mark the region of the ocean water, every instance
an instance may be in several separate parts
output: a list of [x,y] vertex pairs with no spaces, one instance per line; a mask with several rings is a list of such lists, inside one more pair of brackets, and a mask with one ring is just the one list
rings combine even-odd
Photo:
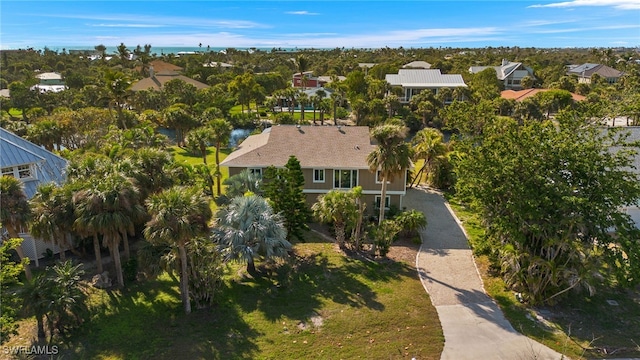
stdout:
[[[193,53],[192,52],[198,53],[215,52],[225,51],[228,47],[209,47],[204,46],[200,47],[180,47],[160,46],[156,47],[152,45],[151,49],[151,53],[156,55],[171,54],[177,54],[183,52]],[[94,46],[45,46],[50,50],[59,52],[73,50],[87,50],[91,51],[94,50]],[[233,49],[249,51],[258,50],[269,52],[273,50],[284,51],[295,51],[300,49],[294,48],[235,48]],[[117,54],[117,46],[106,46],[106,54]],[[127,46],[129,51],[133,51],[137,46]],[[35,47],[34,50],[44,50],[44,47]],[[141,44],[142,50],[145,47]]]

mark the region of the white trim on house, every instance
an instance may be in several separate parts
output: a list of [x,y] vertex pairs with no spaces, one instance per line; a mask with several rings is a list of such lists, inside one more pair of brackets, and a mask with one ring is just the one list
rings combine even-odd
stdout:
[[[312,169],[313,177],[313,183],[325,183],[326,181],[326,169],[322,168],[314,168]],[[316,174],[321,174],[321,176],[316,177]]]

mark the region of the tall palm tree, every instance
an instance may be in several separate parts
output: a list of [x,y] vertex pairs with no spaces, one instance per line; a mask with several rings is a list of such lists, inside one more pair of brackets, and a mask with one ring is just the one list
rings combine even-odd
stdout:
[[211,219],[212,213],[209,204],[201,190],[195,187],[173,187],[158,194],[153,195],[145,202],[152,219],[148,221],[144,230],[144,237],[153,244],[166,244],[179,250],[181,272],[180,281],[181,297],[185,313],[190,314],[191,308],[189,290],[187,255],[187,246],[192,238],[203,234],[207,229],[207,223]]
[[282,216],[274,212],[265,198],[255,195],[232,198],[232,202],[217,213],[218,226],[215,230],[215,236],[220,246],[225,260],[238,260],[247,263],[247,272],[256,277],[255,259],[260,256],[267,258],[282,258],[287,256],[292,244],[286,240],[287,234]]
[[334,125],[338,126],[337,125],[337,108],[338,104],[342,101],[343,97],[342,98],[341,94],[337,91],[330,93],[331,102],[332,100],[333,110],[333,115]]
[[381,225],[384,219],[385,202],[387,190],[387,182],[393,180],[395,176],[401,175],[411,164],[411,156],[410,149],[405,140],[407,129],[402,126],[394,124],[384,124],[371,130],[371,135],[377,143],[377,147],[367,156],[367,161],[372,172],[375,173],[379,171],[382,184],[381,189],[381,198],[378,224]]
[[216,154],[215,158],[216,164],[216,172],[215,172],[217,187],[217,195],[220,196],[221,194],[221,183],[220,160],[219,154],[222,147],[227,146],[233,129],[232,125],[228,121],[224,119],[219,118],[211,121],[209,125],[212,130],[213,136],[213,141],[216,147]]
[[112,173],[103,178],[90,180],[88,188],[77,193],[74,197],[74,203],[76,203],[77,221],[84,230],[94,234],[94,248],[98,257],[99,249],[96,245],[96,238],[98,233],[103,236],[103,240],[109,248],[115,265],[118,284],[124,286],[119,247],[120,241],[124,239],[125,251],[125,256],[129,257],[128,235],[133,233],[135,220],[140,218],[145,211],[139,203],[139,191],[129,179],[118,173]]
[[60,247],[60,261],[66,261],[66,252],[70,247],[68,236],[69,224],[72,224],[74,220],[73,213],[73,205],[70,198],[65,196],[64,190],[52,183],[39,185],[35,195],[30,201],[32,209],[34,215],[31,221],[30,228],[31,234]]
[[309,96],[304,92],[299,92],[297,96],[297,100],[300,107],[301,115],[301,116],[300,120],[302,124],[305,120],[305,108],[309,101]]
[[431,128],[426,128],[419,131],[412,140],[413,150],[413,161],[421,160],[425,161],[423,165],[415,176],[410,185],[411,188],[418,181],[425,170],[431,170],[437,160],[445,155],[447,151],[447,147],[443,142],[443,135],[439,130]]
[[[20,229],[25,228],[31,217],[31,210],[25,193],[21,181],[11,176],[2,176],[0,179],[0,222],[2,226],[6,228],[9,238],[19,238]],[[28,261],[28,258],[26,258],[21,244],[16,247],[16,251],[23,262]],[[32,279],[32,272],[27,262],[24,266],[25,275],[28,281]]]
[[308,70],[309,66],[309,61],[306,56],[305,56],[301,54],[296,57],[295,62],[296,69],[300,75],[301,84],[302,86],[302,90],[304,91],[306,84],[307,79],[305,77],[304,72]]
[[132,83],[131,81],[124,73],[115,71],[107,70],[104,76],[106,90],[109,95],[110,104],[116,108],[118,120],[123,129],[127,129],[126,122],[124,115],[123,109],[126,103]]

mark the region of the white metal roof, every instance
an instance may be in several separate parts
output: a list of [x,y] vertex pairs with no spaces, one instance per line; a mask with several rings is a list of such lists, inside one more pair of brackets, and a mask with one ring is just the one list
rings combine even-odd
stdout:
[[467,86],[460,74],[441,74],[440,69],[400,69],[398,74],[386,74],[385,78],[388,83],[393,86],[431,88],[454,87],[465,87]]

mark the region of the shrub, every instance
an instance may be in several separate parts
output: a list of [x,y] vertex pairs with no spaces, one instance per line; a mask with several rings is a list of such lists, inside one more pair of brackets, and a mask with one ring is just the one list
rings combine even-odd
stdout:
[[394,220],[387,219],[382,222],[381,226],[374,227],[372,232],[375,245],[376,245],[376,250],[380,256],[385,257],[388,253],[392,242],[396,240],[397,236],[401,229],[400,225]]
[[425,228],[427,224],[427,221],[424,213],[414,209],[400,213],[395,219],[405,236],[409,237],[413,237],[418,235],[418,230]]

